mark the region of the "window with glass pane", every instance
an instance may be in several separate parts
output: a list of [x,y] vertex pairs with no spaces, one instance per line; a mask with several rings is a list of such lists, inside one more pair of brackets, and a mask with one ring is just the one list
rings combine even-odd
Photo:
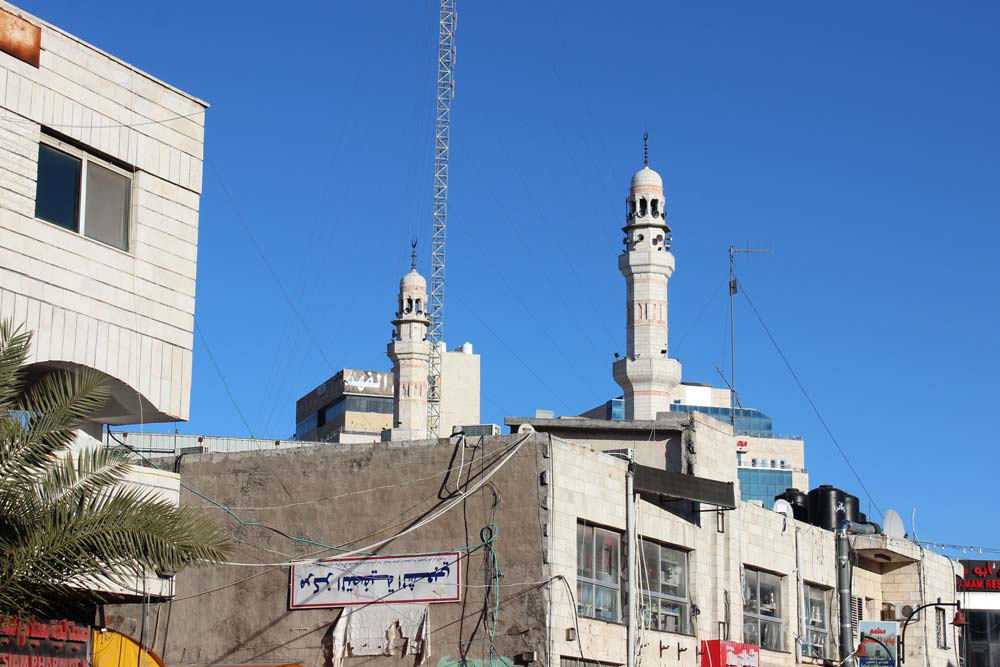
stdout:
[[642,591],[643,619],[645,627],[661,631],[686,634],[690,634],[689,611],[687,553],[643,539],[640,540],[642,552],[642,578],[639,583]]
[[744,584],[743,588],[744,604],[744,642],[755,644],[765,649],[779,651],[784,650],[784,635],[782,617],[781,577],[773,574],[744,567]]
[[81,159],[40,142],[39,146],[35,217],[73,231],[78,231],[81,167]]
[[120,249],[127,250],[131,202],[131,175],[74,146],[50,137],[39,143],[35,217]]
[[617,532],[578,523],[577,530],[577,602],[579,615],[607,621],[619,621],[621,537]]
[[87,164],[86,180],[85,221],[84,232],[86,236],[120,249],[127,249],[127,242],[130,184],[130,179],[123,175],[99,165],[89,160]]
[[822,588],[807,584],[805,588],[805,605],[806,635],[803,644],[803,655],[818,658],[826,658],[829,650],[829,640],[828,601],[829,591]]

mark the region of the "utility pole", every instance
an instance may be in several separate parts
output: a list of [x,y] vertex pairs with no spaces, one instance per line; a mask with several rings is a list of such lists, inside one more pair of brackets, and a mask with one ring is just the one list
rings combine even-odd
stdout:
[[735,431],[735,419],[736,409],[739,403],[736,387],[736,379],[735,375],[736,359],[734,297],[738,290],[738,282],[735,276],[735,256],[739,254],[770,253],[770,250],[756,249],[751,249],[748,242],[746,249],[740,249],[731,244],[728,249],[729,265],[729,294],[730,316],[731,362],[731,372],[729,384],[731,392],[731,424]]
[[450,143],[450,125],[451,103],[454,95],[455,35],[457,24],[456,0],[441,0],[440,5],[436,107],[435,122],[435,146],[433,192],[433,220],[431,258],[431,286],[428,304],[429,325],[426,339],[431,343],[428,385],[428,417],[427,421],[428,437],[437,438],[440,424],[440,407],[442,384],[442,345],[444,333],[445,261],[447,221],[448,169]]
[[626,568],[627,584],[626,598],[627,612],[627,662],[626,667],[636,667],[636,657],[639,625],[642,621],[639,617],[640,604],[638,590],[638,551],[639,547],[635,511],[636,502],[634,488],[635,462],[633,449],[627,449],[626,453],[628,465],[626,476],[626,535],[628,560]]

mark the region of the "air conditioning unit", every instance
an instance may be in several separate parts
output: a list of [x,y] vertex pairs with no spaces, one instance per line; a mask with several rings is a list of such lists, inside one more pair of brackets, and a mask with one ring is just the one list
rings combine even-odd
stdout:
[[920,616],[919,612],[915,614],[913,612],[917,605],[906,603],[883,603],[881,611],[881,620],[886,621],[897,621],[901,623],[906,621],[912,615],[911,622],[916,622],[920,620]]
[[456,427],[455,431],[461,431],[465,433],[466,438],[488,436],[498,436],[502,433],[500,426],[496,424],[479,424],[477,425],[465,425],[460,427]]

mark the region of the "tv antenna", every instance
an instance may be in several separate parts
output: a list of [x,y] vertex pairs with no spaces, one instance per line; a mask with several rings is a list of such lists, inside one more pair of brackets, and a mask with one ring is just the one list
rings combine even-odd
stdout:
[[738,254],[746,254],[748,261],[750,255],[760,253],[771,253],[771,250],[759,249],[751,249],[747,241],[747,247],[742,249],[730,244],[728,249],[729,265],[729,289],[731,356],[731,370],[730,379],[728,383],[731,395],[731,424],[735,430],[735,423],[736,409],[739,402],[737,391],[736,377],[735,372],[736,360],[735,325],[734,298],[738,290],[738,282],[735,276],[735,259]]

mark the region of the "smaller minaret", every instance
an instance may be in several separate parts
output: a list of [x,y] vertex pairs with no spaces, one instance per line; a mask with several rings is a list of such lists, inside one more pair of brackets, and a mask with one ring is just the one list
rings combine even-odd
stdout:
[[426,310],[427,296],[426,280],[416,271],[416,241],[413,246],[411,270],[401,279],[397,314],[394,320],[393,341],[388,344],[387,353],[393,364],[394,390],[393,413],[393,425],[389,434],[389,440],[409,440],[427,438],[428,400],[428,382],[431,345],[426,339],[429,320]]

